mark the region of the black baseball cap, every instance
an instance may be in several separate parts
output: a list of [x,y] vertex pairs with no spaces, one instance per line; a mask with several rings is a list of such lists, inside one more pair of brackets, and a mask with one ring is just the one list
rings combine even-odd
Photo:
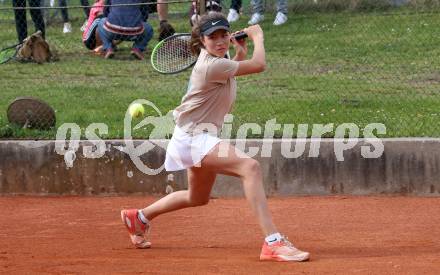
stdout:
[[230,27],[229,23],[226,19],[222,18],[218,19],[214,19],[210,20],[201,26],[201,34],[204,35],[209,35],[216,31],[221,29],[230,32]]

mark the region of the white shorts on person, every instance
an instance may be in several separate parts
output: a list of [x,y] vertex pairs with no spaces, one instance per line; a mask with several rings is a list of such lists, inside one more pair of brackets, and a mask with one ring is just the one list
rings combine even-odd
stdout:
[[185,169],[199,165],[202,159],[222,140],[210,132],[203,132],[195,134],[194,135],[186,132],[177,126],[175,126],[173,135],[168,145],[166,153],[165,166],[166,171],[176,171]]

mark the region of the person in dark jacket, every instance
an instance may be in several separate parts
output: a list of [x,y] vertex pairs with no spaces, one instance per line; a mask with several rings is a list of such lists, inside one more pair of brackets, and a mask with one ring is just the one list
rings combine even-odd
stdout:
[[[145,2],[141,0],[106,0],[106,7],[104,9],[104,16],[106,19],[101,21],[98,27],[98,32],[103,44],[103,49],[105,53],[104,58],[110,58],[114,57],[114,50],[112,41],[116,40],[127,41],[133,41],[133,45],[130,53],[137,59],[142,60],[144,59],[143,54],[148,43],[151,39],[153,35],[153,29],[147,21],[148,17],[148,10],[147,5],[122,5],[125,4],[137,4]],[[108,5],[115,5],[113,6],[107,6]]]

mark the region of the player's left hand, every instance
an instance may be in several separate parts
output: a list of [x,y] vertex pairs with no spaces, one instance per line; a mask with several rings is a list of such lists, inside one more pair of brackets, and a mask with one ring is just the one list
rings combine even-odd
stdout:
[[236,40],[233,35],[239,32],[236,32],[231,35],[231,41],[235,50],[237,60],[243,60],[246,58],[248,50],[247,45],[246,39],[244,39]]

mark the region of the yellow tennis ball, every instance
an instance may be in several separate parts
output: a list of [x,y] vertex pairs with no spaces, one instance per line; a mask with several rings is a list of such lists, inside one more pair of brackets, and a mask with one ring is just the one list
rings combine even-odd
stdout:
[[135,117],[136,118],[144,115],[145,110],[144,109],[143,105],[138,103],[135,103],[129,106],[129,113],[131,117]]

